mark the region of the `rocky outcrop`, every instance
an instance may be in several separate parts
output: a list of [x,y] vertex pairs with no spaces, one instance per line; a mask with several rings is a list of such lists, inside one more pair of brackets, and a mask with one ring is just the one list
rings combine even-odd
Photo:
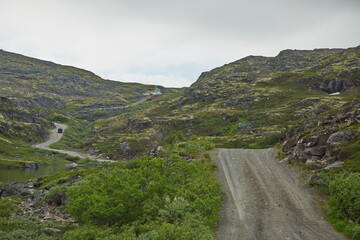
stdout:
[[0,198],[16,195],[27,196],[34,194],[36,191],[34,187],[34,182],[33,182],[29,181],[31,182],[21,183],[17,182],[5,184],[4,186],[0,188]]
[[328,169],[343,165],[338,161],[339,156],[337,148],[338,146],[351,140],[357,136],[357,131],[353,130],[341,130],[340,125],[342,124],[351,125],[360,122],[360,109],[341,114],[337,114],[324,119],[318,120],[318,126],[323,126],[324,128],[320,129],[314,128],[307,136],[301,137],[302,133],[305,131],[310,131],[304,126],[302,130],[295,133],[287,133],[288,139],[283,144],[282,150],[286,153],[287,158],[300,162],[310,164],[314,166]]
[[329,81],[331,80],[324,80],[326,81],[322,81],[319,87],[321,91],[322,90],[323,91],[331,94],[332,93],[341,92],[345,90],[346,90],[351,87],[350,83],[344,80],[335,80]]

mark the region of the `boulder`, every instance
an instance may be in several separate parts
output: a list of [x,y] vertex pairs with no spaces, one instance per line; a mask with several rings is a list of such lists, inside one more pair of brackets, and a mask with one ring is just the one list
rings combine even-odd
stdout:
[[315,146],[317,147],[308,148],[307,147],[304,151],[305,154],[315,156],[324,156],[326,151],[326,146]]
[[354,132],[352,131],[341,131],[331,134],[327,141],[327,143],[334,147],[335,146],[340,145],[342,143],[346,142],[350,140],[354,137]]
[[341,161],[338,161],[334,162],[335,163],[329,165],[324,168],[325,169],[329,170],[330,169],[338,167],[340,167],[346,162]]
[[35,193],[36,191],[32,182],[21,183],[15,182],[13,183],[9,183],[0,188],[0,198],[16,195],[28,196]]

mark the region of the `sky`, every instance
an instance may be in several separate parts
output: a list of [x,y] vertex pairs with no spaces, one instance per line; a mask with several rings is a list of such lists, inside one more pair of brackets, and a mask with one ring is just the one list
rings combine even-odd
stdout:
[[250,55],[275,56],[282,50],[287,49],[340,48],[360,46],[360,0],[180,0],[6,0],[0,0],[0,49],[62,64],[74,66],[91,71],[105,79],[127,82],[136,82],[160,85],[168,87],[186,87],[195,82],[201,73]]

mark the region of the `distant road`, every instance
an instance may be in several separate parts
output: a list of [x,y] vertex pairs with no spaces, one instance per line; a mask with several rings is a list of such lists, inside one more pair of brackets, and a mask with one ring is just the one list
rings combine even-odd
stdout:
[[58,128],[62,128],[65,132],[68,127],[67,125],[58,123],[54,123],[56,127],[55,129],[50,130],[49,135],[49,139],[45,142],[31,146],[33,147],[41,149],[49,150],[59,152],[70,155],[71,156],[82,158],[90,158],[100,162],[114,162],[113,160],[101,159],[97,158],[97,157],[82,153],[73,151],[65,150],[61,150],[50,148],[49,145],[58,141],[61,139],[64,133],[58,133]]
[[309,191],[307,186],[296,179],[292,171],[280,165],[275,158],[275,151],[271,149],[256,150],[250,149],[216,149],[216,156],[219,169],[219,177],[223,186],[227,192],[223,210],[221,212],[221,224],[218,229],[217,235],[217,239],[222,240],[322,240],[343,240],[348,239],[336,232],[332,227],[320,214],[313,197]]

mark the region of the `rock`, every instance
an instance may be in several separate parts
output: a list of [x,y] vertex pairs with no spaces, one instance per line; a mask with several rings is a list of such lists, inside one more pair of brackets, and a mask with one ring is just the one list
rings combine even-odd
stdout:
[[288,164],[290,161],[289,157],[285,157],[285,158],[278,162],[281,164]]
[[48,220],[53,218],[53,215],[49,212],[45,212],[45,216],[44,216],[43,220]]
[[61,237],[62,233],[63,232],[59,229],[54,228],[50,228],[48,227],[49,228],[45,228],[38,230],[41,232],[46,234],[47,235],[59,237]]
[[41,165],[39,163],[31,162],[22,162],[22,164],[24,167],[25,168],[34,169],[38,169]]
[[325,155],[326,150],[326,146],[316,146],[318,147],[306,148],[304,151],[304,153],[309,155],[316,156],[321,156]]
[[296,145],[297,141],[293,139],[288,139],[290,140],[286,140],[283,144],[282,151],[287,152]]
[[0,198],[16,195],[28,196],[35,193],[36,191],[32,182],[21,183],[15,182],[13,183],[9,183],[0,188]]
[[338,167],[340,167],[346,162],[341,161],[338,161],[334,162],[335,163],[329,165],[324,168],[325,169],[329,170],[330,169]]
[[309,176],[309,183],[312,187],[319,178],[320,180],[320,177],[314,174],[313,174]]
[[75,162],[71,162],[71,163],[65,165],[67,166],[74,167],[72,168],[79,166],[77,165],[80,165]]
[[344,80],[336,80],[330,81],[326,80],[322,82],[319,87],[320,89],[321,90],[330,94],[340,92],[347,89],[349,84]]
[[334,147],[335,146],[340,145],[342,143],[346,142],[350,140],[354,137],[354,132],[352,131],[341,131],[331,134],[327,141],[327,143]]
[[239,129],[248,129],[252,127],[253,126],[253,122],[250,122],[246,123],[239,123],[237,127]]

